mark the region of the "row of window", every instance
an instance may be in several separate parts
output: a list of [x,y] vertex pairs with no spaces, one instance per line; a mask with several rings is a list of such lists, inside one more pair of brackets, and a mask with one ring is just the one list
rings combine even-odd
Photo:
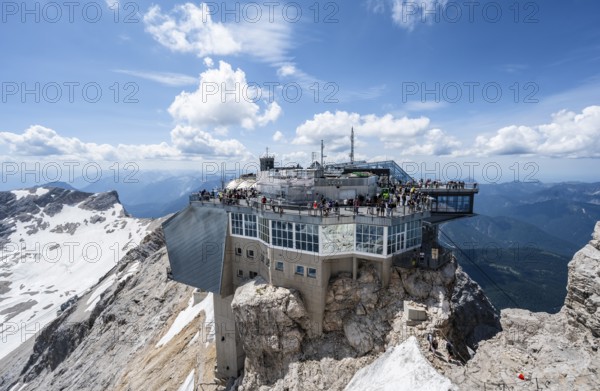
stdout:
[[384,231],[382,226],[377,226],[361,224],[356,224],[356,250],[368,253],[379,254],[383,254],[383,231]]
[[466,195],[454,195],[450,196],[437,196],[437,202],[434,207],[434,210],[440,212],[458,212],[467,213],[471,212],[471,196]]
[[[316,278],[317,274],[317,269],[315,268],[310,267],[306,268],[305,266],[301,265],[295,265],[295,273],[293,274],[298,275],[305,276],[305,272],[306,272],[306,276],[312,278]],[[284,262],[282,261],[277,261],[275,266],[275,270],[280,271],[284,271]]]
[[406,223],[406,248],[416,247],[420,245],[422,240],[422,229],[420,221],[413,221]]
[[250,237],[257,237],[257,218],[255,215],[239,213],[231,213],[231,224],[232,234]]
[[[269,230],[269,220],[252,215],[240,213],[231,213],[232,234],[251,237],[258,237],[265,242],[279,247],[296,249],[311,252],[319,252],[319,225],[295,223],[273,220]],[[421,223],[418,219],[407,223],[388,227],[388,233],[387,254],[393,254],[421,244]],[[384,227],[364,224],[356,224],[355,242],[357,251],[374,254],[383,255],[384,251]],[[247,257],[253,258],[253,250],[247,250]]]
[[402,251],[405,247],[404,248],[405,243],[404,224],[397,225],[388,227],[388,237],[387,250],[387,254],[393,254]]
[[[305,276],[311,278],[317,278],[317,269],[310,267],[306,267],[302,265],[295,265],[295,275]],[[284,272],[284,261],[277,261],[275,266],[275,270]],[[244,278],[244,272],[242,269],[238,269],[237,273],[237,277]],[[249,278],[252,279],[258,275],[257,272],[249,271]]]

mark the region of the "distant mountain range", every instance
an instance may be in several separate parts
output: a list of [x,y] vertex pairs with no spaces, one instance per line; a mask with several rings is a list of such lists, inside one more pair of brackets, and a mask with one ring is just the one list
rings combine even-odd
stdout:
[[574,253],[588,242],[596,222],[600,220],[600,183],[568,183],[552,184],[515,182],[496,185],[482,185],[475,201],[475,211],[479,216],[447,223],[442,226],[440,240],[446,244],[462,249],[455,251],[461,265],[484,289],[494,304],[499,308],[520,307],[535,311],[557,312],[564,301],[566,293],[564,288],[567,280],[567,265]]

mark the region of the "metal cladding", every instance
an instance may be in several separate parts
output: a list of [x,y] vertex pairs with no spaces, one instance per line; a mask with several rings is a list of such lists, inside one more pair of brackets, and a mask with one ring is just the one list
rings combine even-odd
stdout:
[[163,224],[163,229],[166,241],[173,280],[220,295],[225,251],[225,244],[228,222],[227,212],[219,208],[208,208],[192,204],[179,212]]

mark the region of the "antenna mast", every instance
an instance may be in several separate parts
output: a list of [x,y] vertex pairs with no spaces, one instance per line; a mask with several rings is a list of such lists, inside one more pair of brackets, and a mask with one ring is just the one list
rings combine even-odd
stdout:
[[324,167],[324,157],[326,157],[326,155],[324,155],[324,142],[325,141],[321,140],[321,167]]
[[355,163],[354,162],[354,131],[352,126],[351,131],[351,135],[350,139],[351,143],[350,159],[351,164]]

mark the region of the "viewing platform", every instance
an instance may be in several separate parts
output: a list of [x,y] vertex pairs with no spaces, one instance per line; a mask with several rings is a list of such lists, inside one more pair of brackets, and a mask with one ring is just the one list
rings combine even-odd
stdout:
[[348,205],[340,205],[338,209],[332,208],[327,211],[306,206],[282,203],[280,207],[276,200],[274,204],[269,203],[263,204],[256,198],[246,199],[224,198],[220,201],[214,198],[202,199],[199,193],[194,193],[189,196],[190,203],[198,204],[208,207],[221,208],[229,212],[251,213],[272,220],[284,220],[292,222],[301,222],[311,224],[327,225],[334,224],[349,224],[353,223],[386,226],[395,225],[414,218],[426,219],[432,216],[430,210],[425,206],[419,208],[406,205],[390,209],[389,216],[387,211],[378,215],[376,207],[362,206],[356,207],[358,213],[354,212],[355,207]]

